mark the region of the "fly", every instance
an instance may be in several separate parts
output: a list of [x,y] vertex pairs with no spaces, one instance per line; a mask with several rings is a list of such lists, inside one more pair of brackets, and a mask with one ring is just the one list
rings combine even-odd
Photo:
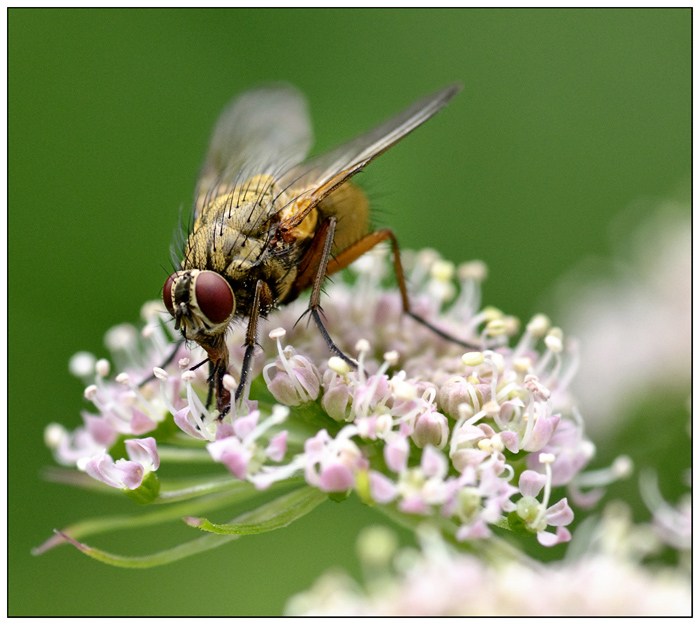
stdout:
[[462,87],[455,84],[425,97],[379,126],[329,152],[305,161],[313,137],[305,98],[289,85],[265,85],[247,92],[230,102],[216,124],[195,194],[192,228],[184,247],[181,269],[168,277],[163,288],[163,301],[185,339],[197,342],[206,352],[210,365],[210,393],[215,392],[217,409],[222,417],[230,409],[231,395],[222,383],[230,360],[224,336],[233,318],[248,318],[243,362],[235,399],[239,399],[250,374],[259,321],[276,307],[295,300],[302,291],[312,288],[308,311],[333,354],[356,366],[336,345],[323,324],[319,301],[325,278],[342,269],[384,240],[390,242],[404,312],[445,338],[455,340],[411,312],[396,236],[390,229],[371,230],[369,205],[365,194],[349,179],[445,106]]

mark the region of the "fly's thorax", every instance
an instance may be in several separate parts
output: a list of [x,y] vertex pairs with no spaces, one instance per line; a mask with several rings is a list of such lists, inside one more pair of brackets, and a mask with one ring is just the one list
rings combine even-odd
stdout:
[[198,216],[194,225],[194,231],[209,224],[224,225],[248,235],[258,235],[268,230],[275,219],[277,200],[277,192],[272,176],[266,175],[255,175],[238,186],[219,189],[217,194],[212,196],[201,210],[197,210]]
[[194,230],[188,239],[185,249],[184,259],[182,265],[182,269],[209,269],[228,276],[234,279],[240,279],[242,273],[260,263],[266,251],[267,238],[258,238],[245,233],[231,226],[227,223],[208,223]]

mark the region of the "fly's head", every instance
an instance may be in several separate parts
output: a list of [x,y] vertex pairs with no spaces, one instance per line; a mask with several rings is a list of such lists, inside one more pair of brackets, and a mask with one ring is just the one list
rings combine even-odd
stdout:
[[175,329],[181,331],[186,339],[195,341],[208,351],[221,346],[227,328],[236,311],[236,301],[233,291],[225,278],[213,271],[193,269],[178,271],[169,276],[163,288],[163,299],[166,307],[175,320]]

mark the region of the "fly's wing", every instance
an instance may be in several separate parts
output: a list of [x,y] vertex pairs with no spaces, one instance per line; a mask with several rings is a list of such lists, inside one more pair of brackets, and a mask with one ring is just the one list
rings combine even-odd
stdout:
[[401,113],[362,135],[326,153],[290,170],[279,178],[279,187],[286,190],[288,196],[301,200],[305,209],[293,218],[294,222],[287,227],[296,225],[319,202],[336,188],[443,108],[461,89],[461,85],[455,84],[423,98]]
[[264,85],[244,93],[233,100],[222,113],[215,126],[205,161],[197,186],[194,218],[197,218],[210,199],[228,191],[256,174],[268,174],[276,176],[301,162],[305,157],[312,143],[312,129],[305,97],[291,85],[281,84]]

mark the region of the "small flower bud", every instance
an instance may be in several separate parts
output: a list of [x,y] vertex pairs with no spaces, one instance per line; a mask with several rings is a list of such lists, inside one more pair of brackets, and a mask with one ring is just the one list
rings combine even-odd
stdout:
[[[321,401],[322,407],[329,416],[336,421],[345,421],[348,417],[350,412],[349,407],[351,403],[352,391],[350,387],[343,382],[342,378],[328,378],[329,373],[325,376],[324,391]],[[345,362],[338,358],[340,362],[347,366]]]
[[321,378],[319,372],[309,359],[298,354],[292,356],[286,364],[287,366],[276,364],[278,370],[273,379],[267,382],[268,388],[277,401],[288,406],[296,406],[316,399],[320,392]]
[[525,496],[516,502],[516,511],[518,516],[529,526],[537,519],[541,509],[541,504],[532,496]]
[[482,384],[475,385],[470,383],[461,376],[455,376],[448,379],[438,392],[438,404],[444,413],[455,419],[459,419],[459,406],[462,404],[467,404],[473,409],[478,409],[484,401],[490,399],[490,385]]
[[467,486],[462,488],[458,491],[457,498],[458,504],[456,512],[460,519],[467,521],[471,520],[481,509],[481,496],[476,488]]
[[449,428],[447,418],[443,415],[434,411],[430,411],[422,414],[417,418],[411,438],[418,447],[422,448],[428,445],[441,449],[446,445],[449,435]]

